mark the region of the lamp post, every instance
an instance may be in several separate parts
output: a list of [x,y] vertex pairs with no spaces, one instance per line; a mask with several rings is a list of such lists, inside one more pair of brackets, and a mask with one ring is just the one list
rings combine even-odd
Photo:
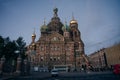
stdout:
[[20,69],[21,61],[20,51],[18,50],[16,50],[15,53],[20,55],[18,56],[17,61],[16,73],[19,74],[21,73]]

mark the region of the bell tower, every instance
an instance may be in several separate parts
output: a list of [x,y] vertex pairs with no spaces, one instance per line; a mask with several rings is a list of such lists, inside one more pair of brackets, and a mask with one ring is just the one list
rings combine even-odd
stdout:
[[72,20],[70,22],[70,27],[71,33],[70,31],[71,35],[71,36],[73,40],[73,41],[77,42],[80,41],[80,31],[78,29],[78,24],[76,20],[75,21],[74,16],[72,16]]

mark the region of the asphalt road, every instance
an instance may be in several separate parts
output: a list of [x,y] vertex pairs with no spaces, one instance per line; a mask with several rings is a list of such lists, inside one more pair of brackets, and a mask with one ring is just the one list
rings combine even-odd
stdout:
[[120,80],[120,75],[115,75],[111,72],[93,72],[87,73],[81,72],[83,73],[77,72],[72,72],[68,73],[64,72],[58,74],[60,75],[57,77],[51,77],[50,73],[48,73],[42,72],[44,73],[34,72],[36,73],[33,73],[29,76],[23,76],[11,78],[10,78],[4,80]]

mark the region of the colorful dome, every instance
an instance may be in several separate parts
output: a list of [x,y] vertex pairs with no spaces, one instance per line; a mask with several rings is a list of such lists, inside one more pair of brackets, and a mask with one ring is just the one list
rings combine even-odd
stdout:
[[61,34],[63,34],[62,25],[63,27],[62,21],[61,23],[60,19],[57,14],[58,10],[56,7],[53,11],[54,13],[54,15],[51,20],[48,24],[47,27],[48,27],[48,31],[51,32],[57,32]]
[[43,32],[47,32],[48,31],[48,27],[44,24],[43,27],[42,25],[40,31]]

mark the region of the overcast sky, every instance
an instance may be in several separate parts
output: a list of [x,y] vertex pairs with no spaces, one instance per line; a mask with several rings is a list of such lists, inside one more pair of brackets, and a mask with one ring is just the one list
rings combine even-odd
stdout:
[[79,29],[81,33],[81,37],[85,45],[85,53],[88,54],[92,53],[104,47],[107,47],[119,42],[120,42],[120,0],[0,0],[0,35],[4,37],[8,37],[8,36],[13,40],[17,39],[20,36],[22,36],[28,45],[31,41],[31,36],[35,28],[36,33],[37,37],[36,39],[37,41],[40,36],[40,28],[44,23],[44,18],[46,18],[46,23],[49,23],[51,19],[53,16],[53,8],[56,7],[58,8],[58,15],[63,23],[65,22],[65,18],[69,26],[69,23],[72,18],[72,13],[73,13],[76,20],[78,21]]

